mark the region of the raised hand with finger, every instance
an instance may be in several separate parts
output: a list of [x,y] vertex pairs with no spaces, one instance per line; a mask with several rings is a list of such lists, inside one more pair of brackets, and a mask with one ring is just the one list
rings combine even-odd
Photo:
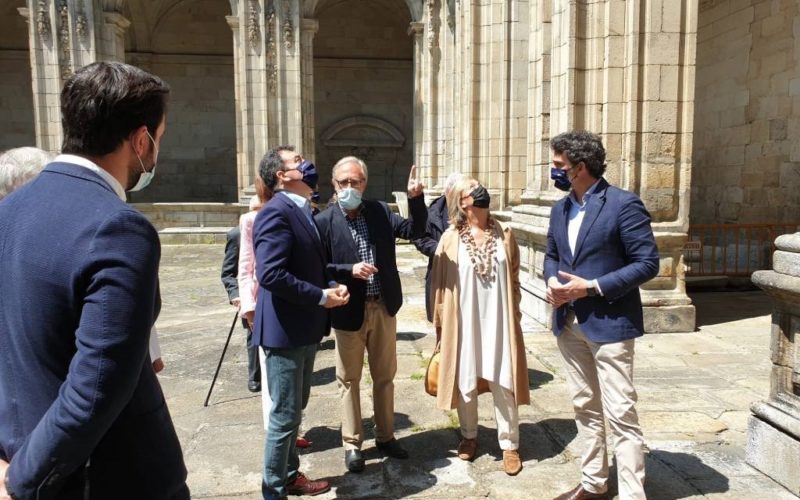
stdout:
[[418,174],[416,165],[412,165],[410,171],[408,183],[407,192],[409,198],[414,198],[423,194],[424,190],[424,184],[417,177]]

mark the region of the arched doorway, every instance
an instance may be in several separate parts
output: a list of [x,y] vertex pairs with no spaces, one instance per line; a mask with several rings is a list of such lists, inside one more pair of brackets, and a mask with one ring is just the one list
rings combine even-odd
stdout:
[[31,71],[31,66],[28,41],[29,37],[28,26],[25,19],[17,9],[26,7],[26,0],[12,0],[4,3],[0,10],[0,62],[0,108],[4,117],[0,122],[0,151],[15,147],[36,146]]
[[236,133],[234,87],[233,43],[226,16],[230,15],[230,3],[217,0],[164,0],[157,2],[139,2],[129,2],[129,17],[132,21],[126,45],[126,62],[139,66],[165,79],[172,89],[167,118],[167,131],[161,143],[156,181],[146,190],[131,195],[133,202],[232,202],[238,199],[236,176]]
[[359,156],[367,163],[369,171],[367,197],[390,201],[392,191],[405,191],[409,166],[413,161],[413,75],[414,67],[413,38],[406,33],[412,17],[404,0],[331,0],[319,2],[314,16],[319,21],[319,30],[314,38],[314,108],[316,139],[316,163],[321,173],[320,190],[324,201],[332,194],[330,179],[331,166],[340,158],[349,155]]

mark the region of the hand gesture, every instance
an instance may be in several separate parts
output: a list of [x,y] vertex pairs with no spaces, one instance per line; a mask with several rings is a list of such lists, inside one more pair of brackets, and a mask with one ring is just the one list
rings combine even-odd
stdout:
[[424,186],[421,181],[417,177],[417,168],[414,164],[411,167],[408,183],[407,192],[409,198],[413,198],[423,194]]
[[349,293],[344,285],[340,285],[335,288],[324,289],[324,292],[326,299],[323,305],[326,308],[332,308],[342,306],[347,304],[349,300]]
[[379,270],[371,264],[362,261],[354,265],[352,271],[352,276],[359,279],[366,280],[373,274]]
[[578,276],[561,271],[558,272],[559,276],[568,281],[563,284],[559,283],[554,277],[549,280],[548,285],[548,289],[546,295],[548,302],[554,307],[558,307],[567,302],[582,298],[587,296],[587,289],[589,285],[588,281]]

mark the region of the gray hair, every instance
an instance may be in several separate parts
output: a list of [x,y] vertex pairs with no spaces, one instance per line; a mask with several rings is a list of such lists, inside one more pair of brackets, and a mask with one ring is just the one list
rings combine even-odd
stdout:
[[444,193],[446,194],[454,187],[457,182],[461,180],[465,177],[462,173],[458,172],[454,172],[449,174],[444,184]]
[[359,158],[355,156],[346,156],[338,161],[334,166],[332,170],[332,176],[335,180],[336,173],[339,168],[347,164],[352,163],[359,165],[362,170],[365,181],[368,179],[368,173],[367,166],[364,161]]
[[54,159],[55,155],[35,147],[21,147],[8,150],[0,155],[0,200],[13,191],[32,179],[50,162]]

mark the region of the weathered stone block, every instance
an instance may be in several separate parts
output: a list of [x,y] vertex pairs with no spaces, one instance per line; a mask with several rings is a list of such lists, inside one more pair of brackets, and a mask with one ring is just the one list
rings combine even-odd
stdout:
[[763,472],[795,494],[800,496],[800,445],[800,441],[797,437],[786,433],[756,416],[751,416],[748,424],[746,458],[749,464]]

